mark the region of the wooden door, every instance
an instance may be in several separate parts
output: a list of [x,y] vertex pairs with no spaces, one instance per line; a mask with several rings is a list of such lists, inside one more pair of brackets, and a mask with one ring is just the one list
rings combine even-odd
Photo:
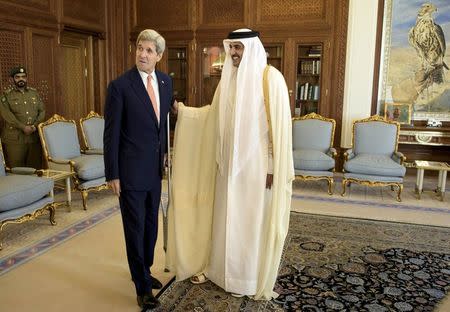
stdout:
[[77,121],[81,118],[86,116],[89,111],[94,109],[94,87],[92,69],[93,60],[92,51],[92,36],[70,33],[63,33],[61,40],[61,79],[60,83],[61,87],[61,97],[64,117],[68,119],[73,119]]

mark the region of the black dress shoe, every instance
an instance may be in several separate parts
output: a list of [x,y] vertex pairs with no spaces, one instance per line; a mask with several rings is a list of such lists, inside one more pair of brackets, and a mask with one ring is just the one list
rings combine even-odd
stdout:
[[147,309],[153,309],[159,306],[160,304],[159,300],[158,299],[154,297],[152,293],[148,294],[144,294],[143,296],[137,296],[137,302],[140,308]]
[[157,279],[152,276],[151,275],[152,289],[161,289],[163,286],[161,282]]

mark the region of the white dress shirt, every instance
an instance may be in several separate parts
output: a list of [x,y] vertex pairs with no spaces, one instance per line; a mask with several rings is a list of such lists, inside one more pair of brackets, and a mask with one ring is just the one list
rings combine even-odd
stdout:
[[[155,71],[153,71],[150,75],[154,78],[152,79],[151,80],[152,86],[154,91],[157,103],[158,112],[160,113],[160,105],[159,88]],[[138,70],[144,85],[147,90],[147,79],[149,75],[145,72]]]

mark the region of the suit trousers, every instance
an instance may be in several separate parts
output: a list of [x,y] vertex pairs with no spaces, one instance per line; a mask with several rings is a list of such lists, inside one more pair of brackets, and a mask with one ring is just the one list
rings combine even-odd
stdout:
[[122,190],[120,196],[120,205],[124,230],[128,263],[133,281],[135,284],[136,294],[140,296],[150,293],[152,288],[150,267],[152,266],[154,259],[154,250],[157,238],[158,228],[158,214],[161,195],[161,180],[159,179],[158,183],[153,183],[153,188],[148,191],[138,191]]

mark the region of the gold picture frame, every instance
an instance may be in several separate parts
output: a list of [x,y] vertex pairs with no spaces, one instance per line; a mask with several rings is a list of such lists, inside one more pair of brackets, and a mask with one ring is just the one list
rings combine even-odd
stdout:
[[384,117],[386,120],[390,120],[398,122],[401,124],[411,124],[412,110],[412,104],[402,103],[385,103],[384,108]]

